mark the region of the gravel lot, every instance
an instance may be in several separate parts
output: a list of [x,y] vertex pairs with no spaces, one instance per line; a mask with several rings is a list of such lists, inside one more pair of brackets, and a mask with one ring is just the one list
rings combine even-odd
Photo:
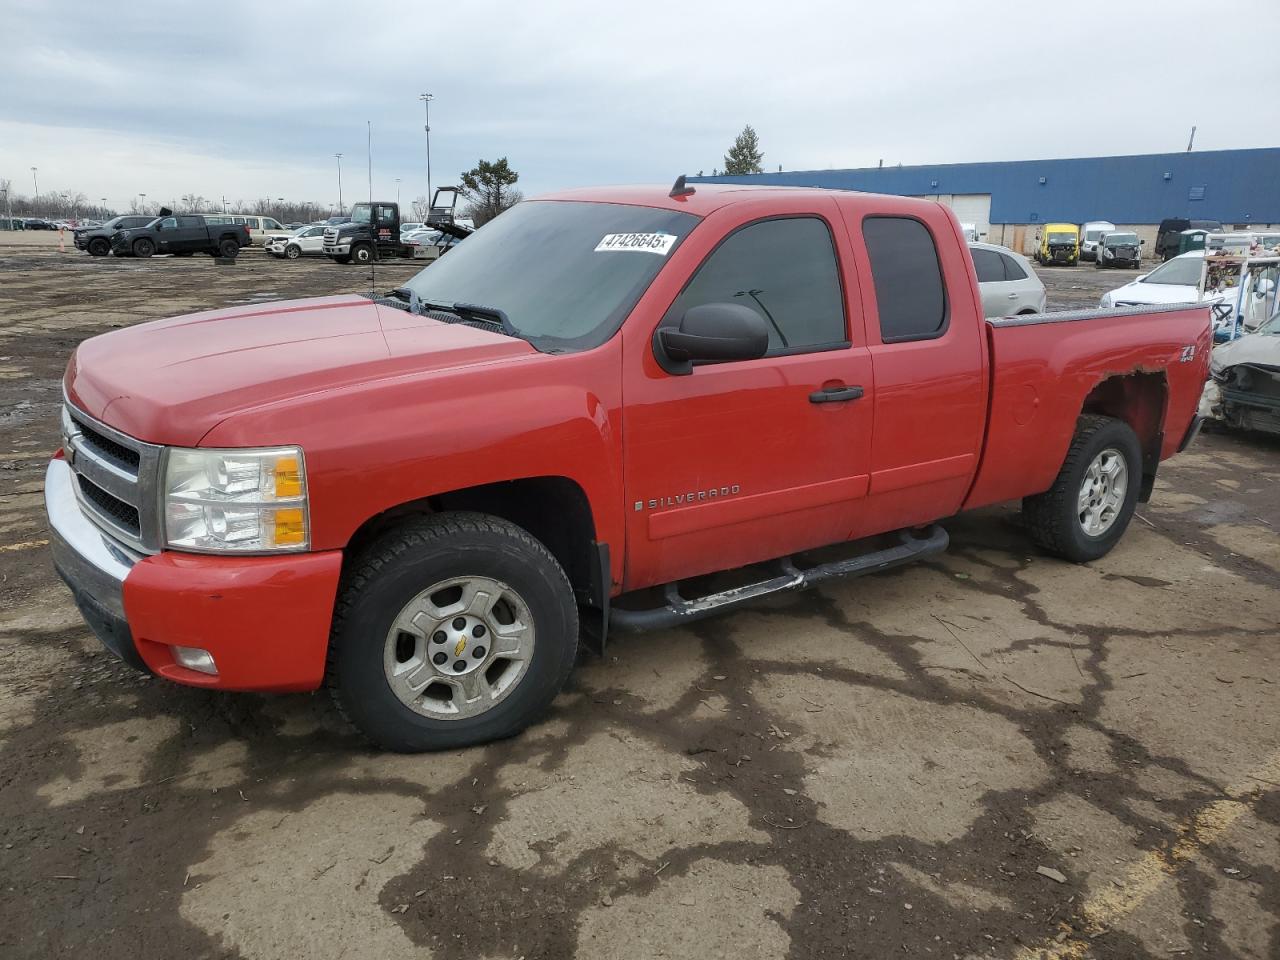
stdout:
[[[1022,534],[1012,505],[948,521],[954,548],[939,560],[798,595],[681,630],[615,640],[605,661],[587,656],[546,722],[514,741],[453,754],[407,757],[373,754],[344,729],[322,696],[215,695],[144,678],[111,659],[91,636],[50,568],[41,496],[44,461],[56,443],[60,375],[76,342],[114,327],[211,306],[368,289],[368,272],[321,261],[277,262],[253,250],[226,269],[203,257],[136,261],[58,253],[46,247],[0,247],[0,955],[7,957],[434,957],[438,958],[859,957],[1280,957],[1280,444],[1265,437],[1210,434],[1164,468],[1154,497],[1113,555],[1085,568],[1039,556]],[[1053,308],[1090,305],[1126,275],[1085,267],[1042,270]],[[378,287],[393,288],[414,268],[382,265]]]

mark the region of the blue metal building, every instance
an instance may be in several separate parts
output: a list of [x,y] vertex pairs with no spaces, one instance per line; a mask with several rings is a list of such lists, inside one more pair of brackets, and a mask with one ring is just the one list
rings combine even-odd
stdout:
[[1280,147],[1125,156],[782,172],[740,176],[692,177],[691,181],[823,187],[910,196],[949,198],[989,197],[989,224],[1083,223],[1090,220],[1108,220],[1118,224],[1156,224],[1164,218],[1212,219],[1227,224],[1280,224]]

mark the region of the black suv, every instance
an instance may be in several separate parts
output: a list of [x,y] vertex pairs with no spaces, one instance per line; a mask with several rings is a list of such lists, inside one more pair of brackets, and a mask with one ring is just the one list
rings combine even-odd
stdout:
[[80,250],[87,250],[92,256],[105,256],[111,251],[111,237],[116,231],[147,226],[155,218],[148,216],[127,215],[116,217],[97,227],[79,228],[74,231],[73,240],[75,247]]
[[241,247],[249,245],[250,239],[246,225],[209,224],[202,215],[168,215],[151,221],[143,227],[117,231],[111,238],[111,249],[118,256],[130,255],[143,258],[166,253],[178,256],[188,256],[198,252],[230,258],[237,256]]

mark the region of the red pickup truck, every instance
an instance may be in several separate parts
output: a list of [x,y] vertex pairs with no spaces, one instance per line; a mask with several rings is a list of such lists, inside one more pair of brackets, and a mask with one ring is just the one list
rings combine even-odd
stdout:
[[1021,498],[1029,534],[1046,551],[1079,563],[1107,553],[1151,490],[1158,464],[1191,442],[1210,351],[1210,318],[1204,306],[1071,312],[984,321],[973,265],[956,218],[935,202],[843,192],[678,184],[674,187],[577,190],[519,204],[400,288],[381,296],[338,296],[218,310],[125,328],[81,343],[66,369],[62,450],[48,466],[46,493],[54,561],[87,620],[110,649],[137,667],[185,684],[234,690],[299,691],[328,686],[345,715],[379,745],[405,751],[459,746],[513,734],[536,718],[568,678],[582,632],[602,643],[607,629],[670,626],[833,576],[880,570],[946,548],[938,520],[979,506]]

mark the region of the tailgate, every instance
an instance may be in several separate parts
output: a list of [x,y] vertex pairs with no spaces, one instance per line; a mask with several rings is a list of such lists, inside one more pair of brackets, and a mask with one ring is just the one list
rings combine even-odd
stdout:
[[1125,418],[1141,436],[1159,437],[1159,444],[1147,451],[1150,464],[1172,455],[1192,422],[1207,375],[1211,340],[1209,307],[1200,304],[1070,311],[988,320],[987,330],[992,382],[986,437],[978,474],[964,509],[1040,493],[1050,488],[1063,463],[1079,417],[1086,407]]

